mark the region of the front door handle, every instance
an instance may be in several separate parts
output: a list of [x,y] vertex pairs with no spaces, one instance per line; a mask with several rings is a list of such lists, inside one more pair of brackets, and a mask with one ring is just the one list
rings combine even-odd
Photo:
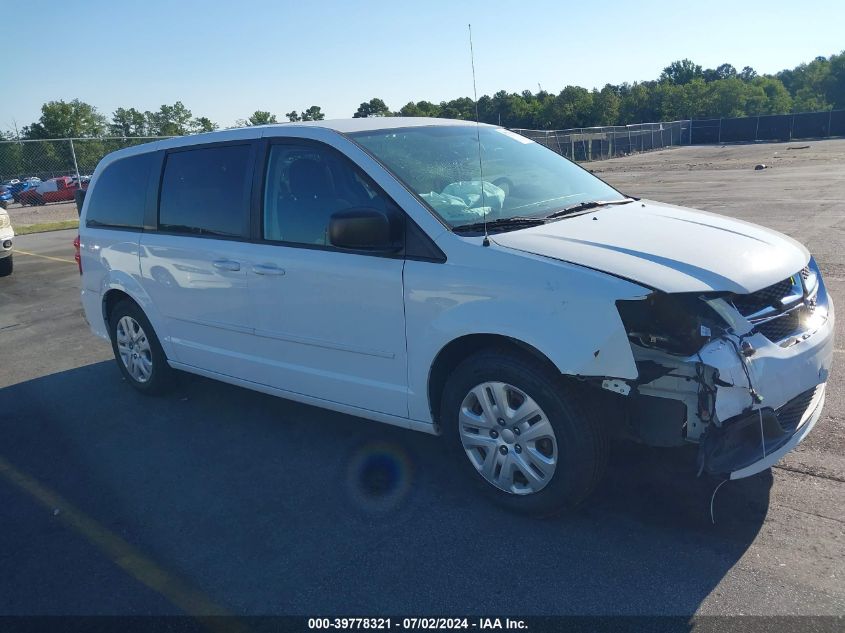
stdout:
[[267,265],[255,264],[252,269],[254,273],[261,275],[281,276],[285,275],[285,270],[278,267],[274,265]]
[[240,262],[224,259],[221,260],[214,260],[211,264],[216,268],[221,270],[232,271],[240,271]]

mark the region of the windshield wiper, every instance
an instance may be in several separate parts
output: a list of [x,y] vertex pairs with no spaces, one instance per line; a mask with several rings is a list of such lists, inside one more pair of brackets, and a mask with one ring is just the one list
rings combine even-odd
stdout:
[[608,206],[613,205],[626,204],[634,201],[634,198],[625,198],[627,199],[608,201],[588,201],[582,202],[565,207],[545,216],[545,219],[552,219],[562,217],[566,215],[602,206]]
[[547,218],[539,217],[524,217],[516,216],[508,218],[500,218],[484,222],[477,222],[455,226],[452,230],[459,233],[468,232],[483,231],[485,227],[489,230],[504,230],[522,228],[544,224]]

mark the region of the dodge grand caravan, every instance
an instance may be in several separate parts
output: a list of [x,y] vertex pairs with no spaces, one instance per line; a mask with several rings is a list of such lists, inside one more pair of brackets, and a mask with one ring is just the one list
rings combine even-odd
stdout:
[[98,165],[82,208],[78,246],[84,311],[93,331],[111,343],[124,379],[144,394],[162,392],[180,370],[361,417],[443,436],[460,468],[503,503],[517,510],[545,513],[583,500],[600,479],[610,436],[658,446],[699,446],[689,472],[740,479],[768,468],[807,436],[821,414],[833,348],[834,309],[815,261],[800,243],[771,230],[725,217],[626,196],[551,150],[500,127],[430,119],[388,118],[251,127],[160,141],[111,153]]

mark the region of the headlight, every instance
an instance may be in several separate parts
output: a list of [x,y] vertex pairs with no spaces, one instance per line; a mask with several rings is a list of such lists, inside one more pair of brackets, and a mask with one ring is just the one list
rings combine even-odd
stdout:
[[10,218],[9,218],[8,214],[4,213],[0,215],[0,228],[7,228],[11,226]]
[[810,297],[814,295],[818,288],[818,283],[820,275],[819,269],[814,257],[811,257],[809,263],[801,272],[805,292],[805,296]]
[[698,352],[714,335],[728,327],[724,320],[705,302],[700,294],[669,294],[661,292],[654,292],[642,300],[621,300],[616,302],[619,313],[631,342],[640,346],[653,348],[673,354],[688,356]]

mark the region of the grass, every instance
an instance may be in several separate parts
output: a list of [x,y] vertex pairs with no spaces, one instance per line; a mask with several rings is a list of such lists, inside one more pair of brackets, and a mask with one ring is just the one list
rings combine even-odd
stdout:
[[78,220],[64,220],[66,221],[61,221],[18,226],[13,227],[16,235],[24,235],[28,234],[52,231],[77,228],[79,224]]

